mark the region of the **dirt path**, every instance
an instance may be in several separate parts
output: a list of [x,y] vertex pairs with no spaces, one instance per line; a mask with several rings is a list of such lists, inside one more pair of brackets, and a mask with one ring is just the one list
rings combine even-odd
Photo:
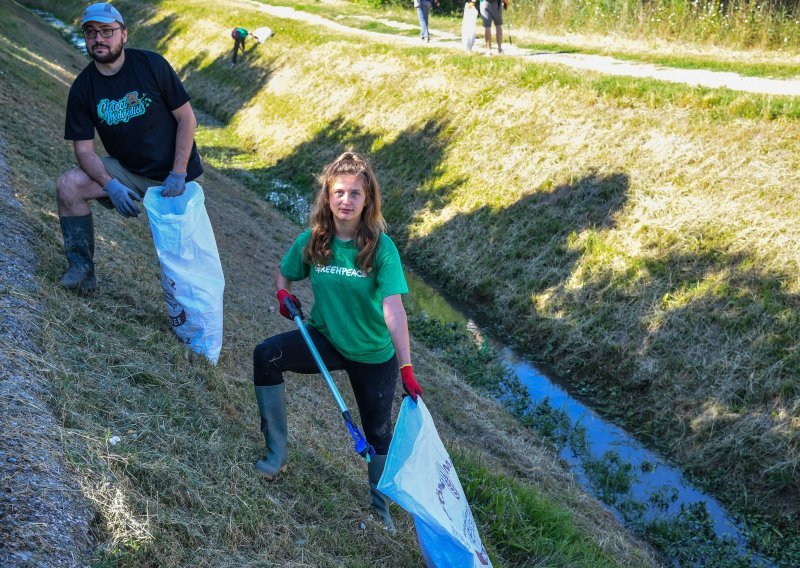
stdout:
[[9,182],[9,169],[4,156],[4,143],[0,138],[0,565],[7,568],[26,567],[83,567],[90,554],[90,525],[95,513],[66,464],[59,426],[46,403],[46,379],[37,369],[39,356],[34,339],[41,317],[35,274],[36,260],[33,250],[34,233],[21,218],[21,207]]
[[[742,76],[736,73],[691,69],[670,68],[653,64],[622,61],[608,56],[570,53],[537,52],[506,44],[503,56],[523,57],[532,61],[564,65],[572,68],[619,76],[650,78],[670,82],[712,88],[722,88],[758,94],[800,96],[800,79],[785,80]],[[416,38],[363,30],[346,26],[329,19],[309,13],[297,11],[292,8],[266,5],[252,0],[241,2],[230,2],[239,6],[246,4],[257,10],[278,18],[297,20],[322,26],[339,31],[396,44],[420,46],[420,40]],[[453,34],[432,29],[430,47],[463,50],[460,37]],[[399,29],[416,29],[416,26],[380,19],[379,23]],[[476,45],[475,55],[481,54]]]

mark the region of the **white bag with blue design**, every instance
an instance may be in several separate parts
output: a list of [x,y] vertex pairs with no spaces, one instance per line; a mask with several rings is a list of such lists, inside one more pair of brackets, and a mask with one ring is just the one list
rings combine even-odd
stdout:
[[161,197],[162,187],[149,187],[143,202],[148,214],[149,222],[161,268],[161,280],[163,292],[173,329],[182,342],[195,352],[203,355],[213,363],[217,363],[222,343],[224,277],[213,231],[204,203],[204,192],[197,182],[188,182],[184,194],[177,197]]
[[413,515],[422,554],[429,568],[491,567],[491,563],[480,539],[469,505],[450,458],[440,439],[430,414],[421,398],[415,403],[407,396],[402,403],[383,474],[376,488]]

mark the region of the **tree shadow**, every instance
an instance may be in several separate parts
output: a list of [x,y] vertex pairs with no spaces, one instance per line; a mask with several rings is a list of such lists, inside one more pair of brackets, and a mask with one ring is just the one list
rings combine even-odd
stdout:
[[[800,392],[800,297],[786,288],[797,276],[762,265],[756,255],[735,251],[732,240],[689,253],[672,253],[645,260],[640,268],[650,276],[629,293],[635,298],[649,298],[651,303],[638,302],[636,327],[617,325],[612,334],[630,338],[620,344],[635,348],[635,367],[613,379],[638,401],[632,411],[637,420],[650,425],[650,434],[659,439],[681,439],[685,442],[672,449],[690,473],[706,478],[725,504],[779,520],[795,532],[800,525],[800,447],[797,432]],[[592,287],[597,289],[614,277],[609,270]],[[714,226],[703,230],[713,241]],[[608,302],[619,305],[620,298],[608,298]],[[596,354],[589,362],[601,366]]]
[[155,50],[161,54],[172,41],[176,41],[178,34],[178,18],[175,14],[162,15],[155,6],[142,3],[136,3],[126,7],[125,14],[126,23],[131,22],[128,26],[129,45],[135,45],[156,46]]
[[288,183],[307,198],[312,198],[317,192],[317,178],[324,166],[346,150],[353,150],[369,157],[369,150],[376,142],[378,135],[370,132],[355,122],[339,115],[320,128],[313,137],[295,147],[291,153],[280,159],[273,165],[262,170],[257,175],[266,180],[276,180],[282,183]]
[[[629,177],[622,172],[606,175],[590,172],[576,182],[560,185],[551,191],[531,193],[506,208],[497,208],[486,205],[472,212],[455,216],[434,230],[409,242],[407,252],[415,263],[428,267],[426,271],[450,291],[458,291],[457,297],[465,300],[494,303],[494,308],[518,310],[530,304],[530,294],[561,283],[578,257],[578,252],[571,249],[568,243],[570,236],[588,227],[611,228],[614,224],[614,215],[624,206],[629,187]],[[498,297],[498,290],[507,290],[512,282],[529,273],[524,288]],[[467,250],[445,252],[448,247],[441,244],[456,238],[471,245]],[[546,269],[529,271],[533,267]]]
[[401,244],[408,239],[409,222],[420,208],[440,207],[448,203],[452,194],[468,180],[465,176],[445,178],[442,166],[448,144],[447,133],[451,123],[448,119],[438,116],[432,116],[426,120],[401,131],[393,141],[380,147],[372,155],[383,190],[384,200],[384,213],[391,226],[391,235]]
[[[302,199],[311,205],[318,189],[317,179],[324,166],[346,150],[358,151],[370,160],[382,187],[384,214],[391,226],[390,231],[393,238],[405,239],[407,223],[419,198],[444,200],[457,187],[465,181],[461,178],[438,185],[434,182],[440,174],[440,167],[446,147],[447,122],[431,118],[400,132],[394,140],[384,144],[375,151],[371,149],[381,144],[380,135],[366,130],[359,124],[340,115],[332,119],[311,138],[295,147],[291,153],[264,168],[250,168],[246,173],[233,165],[216,168],[227,175],[235,177],[258,192],[278,192],[291,200]],[[215,155],[215,160],[230,164],[236,162],[231,158],[242,153],[240,148],[208,145],[203,149],[206,155]]]
[[228,124],[237,113],[251,102],[268,82],[274,73],[272,62],[264,63],[260,58],[259,65],[251,65],[251,57],[232,66],[229,53],[221,54],[209,62],[208,52],[201,52],[180,68],[176,70],[182,78],[187,91],[191,94],[193,102],[201,109],[223,123]]

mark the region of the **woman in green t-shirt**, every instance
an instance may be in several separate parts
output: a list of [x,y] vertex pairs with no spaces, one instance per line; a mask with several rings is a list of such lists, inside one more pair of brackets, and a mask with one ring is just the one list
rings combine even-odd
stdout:
[[[377,490],[377,484],[383,471],[392,434],[391,421],[392,404],[399,366],[404,389],[415,400],[423,391],[414,377],[411,362],[407,319],[401,295],[408,292],[397,247],[385,233],[386,226],[381,210],[380,186],[368,163],[356,153],[346,152],[325,167],[308,229],[299,236],[284,257],[276,276],[276,286],[281,315],[292,320],[283,302],[287,297],[300,309],[300,301],[289,292],[292,282],[310,278],[315,301],[308,320],[308,331],[328,370],[346,370],[353,389],[367,442],[375,448],[376,454],[367,465],[373,505],[384,527],[394,530],[388,499]],[[286,469],[287,456],[286,443],[287,427],[283,372],[317,373],[317,366],[298,329],[271,337],[254,349],[254,383],[267,449],[266,458],[256,461],[256,471],[272,480]]]

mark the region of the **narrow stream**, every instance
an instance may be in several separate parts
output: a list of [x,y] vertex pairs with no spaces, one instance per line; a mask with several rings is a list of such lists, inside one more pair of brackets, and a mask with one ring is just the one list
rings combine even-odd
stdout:
[[[691,529],[696,522],[698,531],[711,526],[717,541],[711,546],[719,547],[713,560],[698,558],[688,564],[673,558],[674,566],[747,566],[770,567],[777,564],[750,550],[744,527],[728,513],[715,498],[695,488],[676,467],[619,427],[604,419],[536,368],[529,360],[487,335],[463,306],[457,306],[411,271],[406,271],[412,302],[431,317],[443,321],[464,325],[478,337],[488,342],[500,356],[504,364],[524,385],[535,403],[544,403],[565,413],[572,427],[579,427],[585,434],[585,444],[579,452],[570,444],[564,444],[559,453],[584,488],[608,506],[619,520],[637,532],[640,527],[646,524],[684,520]],[[609,491],[608,487],[598,486],[598,477],[591,475],[599,463],[624,474],[623,490]]]
[[[527,389],[533,402],[547,405],[567,416],[572,429],[581,430],[583,443],[577,450],[574,444],[566,443],[560,450],[560,456],[569,466],[582,486],[608,506],[615,516],[635,532],[641,532],[641,527],[649,523],[687,522],[690,529],[695,526],[699,532],[710,525],[717,540],[712,544],[713,558],[695,556],[688,562],[679,558],[669,558],[674,566],[727,566],[774,567],[775,563],[750,550],[744,527],[732,517],[716,499],[693,487],[680,470],[619,427],[601,417],[537,369],[532,363],[509,347],[491,338],[474,320],[466,307],[458,306],[411,271],[405,271],[413,303],[433,318],[465,326],[477,336],[487,341],[500,356],[503,362]],[[278,180],[273,180],[273,186],[263,197],[278,209],[302,224],[307,216],[309,205],[302,191]],[[44,10],[32,10],[42,19],[60,31],[67,41],[81,53],[85,53],[85,43],[81,33]],[[599,463],[622,474],[626,482],[610,491],[607,485],[600,487],[595,471]]]
[[[487,341],[505,365],[526,388],[533,403],[546,405],[567,417],[570,429],[581,433],[581,444],[565,443],[558,452],[584,489],[604,503],[615,516],[633,532],[640,534],[648,529],[683,531],[697,548],[688,554],[679,537],[673,543],[673,554],[666,553],[674,567],[776,567],[775,563],[750,548],[745,528],[716,499],[693,486],[677,467],[616,425],[604,419],[539,370],[527,359],[491,336],[478,324],[470,309],[448,298],[409,269],[405,271],[412,303],[436,320],[464,326],[482,341]],[[279,180],[272,180],[272,187],[265,192],[264,198],[303,226],[311,207],[301,190]]]
[[35,10],[30,10],[51,26],[60,32],[68,42],[82,54],[86,54],[86,47],[85,40],[81,31],[70,25],[63,22],[50,13],[42,10]]

